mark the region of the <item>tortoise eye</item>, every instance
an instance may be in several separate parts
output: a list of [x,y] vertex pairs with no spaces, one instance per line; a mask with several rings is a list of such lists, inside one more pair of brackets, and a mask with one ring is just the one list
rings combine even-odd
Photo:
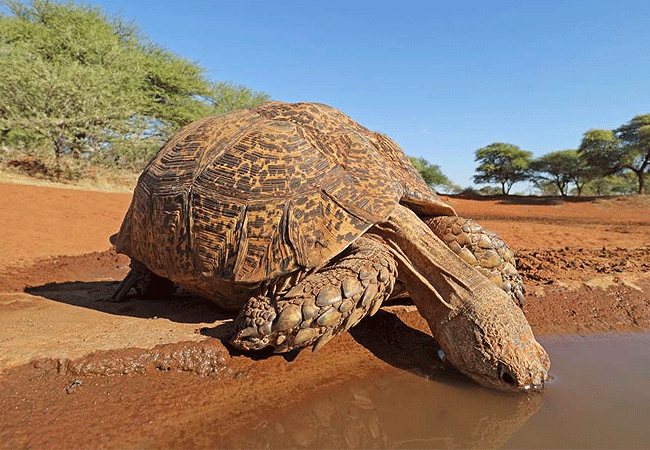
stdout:
[[499,378],[505,383],[511,385],[517,385],[516,378],[506,366],[502,364],[499,364]]

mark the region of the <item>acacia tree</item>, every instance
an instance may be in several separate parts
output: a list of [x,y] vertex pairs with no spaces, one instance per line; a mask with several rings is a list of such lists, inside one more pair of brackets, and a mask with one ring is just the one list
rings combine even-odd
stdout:
[[4,2],[11,14],[0,16],[0,87],[0,102],[3,106],[2,128],[8,130],[5,137],[17,132],[34,140],[49,140],[57,159],[66,151],[78,155],[84,147],[91,148],[94,143],[105,141],[109,130],[116,134],[125,132],[126,121],[143,106],[144,98],[139,95],[138,79],[128,70],[129,60],[136,55],[130,39],[133,30],[125,26],[119,32],[103,18],[97,9],[85,6],[62,5],[46,1],[34,1],[28,5],[18,2]]
[[629,122],[614,130],[594,129],[585,131],[579,150],[589,166],[596,172],[604,176],[631,171],[636,175],[638,184],[638,194],[645,194],[645,176],[650,168],[650,114],[636,116]]
[[439,166],[431,163],[423,157],[415,157],[409,156],[409,159],[412,164],[420,174],[424,180],[432,189],[436,189],[437,187],[441,186],[450,191],[458,191],[460,188],[451,181],[447,176],[443,174]]
[[530,169],[532,173],[531,178],[535,180],[541,179],[549,181],[555,184],[559,192],[563,196],[568,196],[570,183],[574,183],[578,194],[581,195],[583,187],[588,179],[588,173],[585,162],[580,156],[577,150],[570,149],[548,153],[531,162]]
[[474,181],[479,184],[490,183],[500,183],[502,194],[507,195],[512,187],[514,183],[528,179],[528,169],[532,159],[532,153],[524,150],[515,145],[500,142],[494,143],[479,149],[475,153],[475,161],[480,163],[476,170],[478,174],[473,177]]
[[203,68],[152,43],[133,25],[107,15],[100,9],[87,4],[59,3],[47,0],[33,0],[26,2],[6,0],[1,3],[5,10],[0,19],[0,143],[19,138],[26,142],[48,145],[57,161],[62,155],[135,168],[148,160],[151,154],[177,128],[201,117],[261,103],[270,99],[267,95],[238,86],[213,82],[207,79]]
[[621,174],[615,174],[602,177],[601,176],[592,178],[585,184],[584,191],[591,195],[595,195],[599,196],[604,195],[627,195],[636,193],[638,189],[638,182],[634,173],[628,171],[628,172]]
[[626,157],[623,163],[623,167],[630,170],[637,176],[639,188],[638,193],[645,194],[645,176],[650,168],[650,114],[636,116],[627,123],[615,130],[616,135],[620,142],[622,147],[626,150]]

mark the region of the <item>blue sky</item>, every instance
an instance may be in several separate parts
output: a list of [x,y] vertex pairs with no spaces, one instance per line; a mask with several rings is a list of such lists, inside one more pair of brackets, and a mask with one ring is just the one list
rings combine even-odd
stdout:
[[[471,186],[475,168],[474,151],[493,142],[510,142],[539,156],[552,151],[578,147],[583,133],[590,128],[616,128],[638,114],[650,113],[650,1],[449,1],[439,2],[270,1],[91,0],[109,13],[134,22],[155,42],[188,59],[202,64],[211,80],[230,81],[269,93],[275,100],[323,102],[335,106],[369,128],[388,134],[410,155],[421,156],[440,166],[443,172],[461,186]],[[512,192],[526,188],[515,184]]]

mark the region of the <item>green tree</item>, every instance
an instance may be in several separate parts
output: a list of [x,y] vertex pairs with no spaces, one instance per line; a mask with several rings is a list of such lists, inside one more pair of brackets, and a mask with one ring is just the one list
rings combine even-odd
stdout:
[[559,193],[563,196],[567,196],[569,192],[569,187],[570,183],[574,183],[579,196],[588,177],[588,173],[585,162],[581,157],[577,150],[570,149],[560,151],[552,152],[542,156],[531,162],[530,170],[533,174],[530,178],[548,180],[555,184]]
[[579,151],[589,165],[602,176],[611,175],[631,171],[636,175],[638,186],[637,193],[645,194],[645,176],[650,168],[650,114],[636,116],[629,122],[614,130],[593,129],[585,132],[579,149]]
[[99,8],[90,5],[37,0],[26,2],[8,0],[2,2],[4,12],[0,16],[0,144],[16,139],[33,146],[45,146],[57,160],[63,156],[105,164],[139,168],[172,132],[181,126],[201,117],[261,103],[270,99],[267,95],[225,83],[215,83],[207,79],[203,68],[152,43],[134,25],[107,15]]
[[556,196],[561,194],[557,184],[555,182],[545,178],[530,178],[536,188],[540,191],[541,195],[546,196]]
[[604,195],[627,195],[636,193],[638,190],[638,181],[636,175],[632,172],[626,172],[626,173],[595,177],[591,179],[585,184],[584,191],[588,195],[595,195],[599,196]]
[[500,183],[502,194],[507,195],[512,187],[514,183],[528,179],[528,169],[532,159],[532,153],[524,150],[515,145],[498,142],[479,149],[475,153],[475,161],[480,163],[476,170],[477,174],[473,176],[474,182],[481,184],[490,183]]
[[440,187],[444,187],[446,190],[454,192],[458,191],[460,187],[454,184],[447,176],[443,174],[439,166],[431,163],[427,160],[425,158],[409,156],[409,159],[412,164],[420,174],[426,183],[433,189]]
[[616,135],[620,142],[622,147],[626,150],[626,157],[623,163],[625,169],[628,169],[636,175],[638,180],[638,194],[645,194],[645,176],[650,168],[650,114],[635,116],[627,123],[615,130]]
[[3,106],[2,129],[6,130],[6,138],[13,131],[18,131],[34,140],[48,140],[57,159],[67,151],[77,155],[108,139],[110,130],[114,134],[127,132],[126,123],[142,105],[144,99],[138,95],[138,81],[127,69],[134,49],[129,45],[127,51],[120,51],[120,40],[129,41],[128,35],[134,31],[125,26],[121,28],[122,35],[117,33],[95,8],[64,5],[43,1],[34,1],[28,5],[17,2],[4,2],[11,14],[0,16],[0,77],[3,81],[0,85],[0,102]]

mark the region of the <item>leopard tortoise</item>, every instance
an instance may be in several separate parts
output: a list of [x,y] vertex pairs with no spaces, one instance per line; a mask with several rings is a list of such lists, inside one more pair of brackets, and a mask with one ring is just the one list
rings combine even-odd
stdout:
[[480,384],[508,390],[538,390],[545,384],[550,363],[547,354],[537,342],[518,304],[523,302],[523,285],[515,268],[513,254],[503,242],[471,220],[462,219],[427,186],[397,144],[382,134],[370,131],[336,109],[322,104],[273,102],[196,121],[182,128],[164,145],[140,176],[128,211],[117,235],[112,240],[118,251],[132,258],[132,269],[112,297],[121,301],[133,286],[142,295],[176,285],[210,299],[226,310],[238,311],[232,345],[249,351],[272,345],[277,353],[313,345],[315,351],[338,333],[349,329],[391,297],[408,294],[428,324],[447,361]]

